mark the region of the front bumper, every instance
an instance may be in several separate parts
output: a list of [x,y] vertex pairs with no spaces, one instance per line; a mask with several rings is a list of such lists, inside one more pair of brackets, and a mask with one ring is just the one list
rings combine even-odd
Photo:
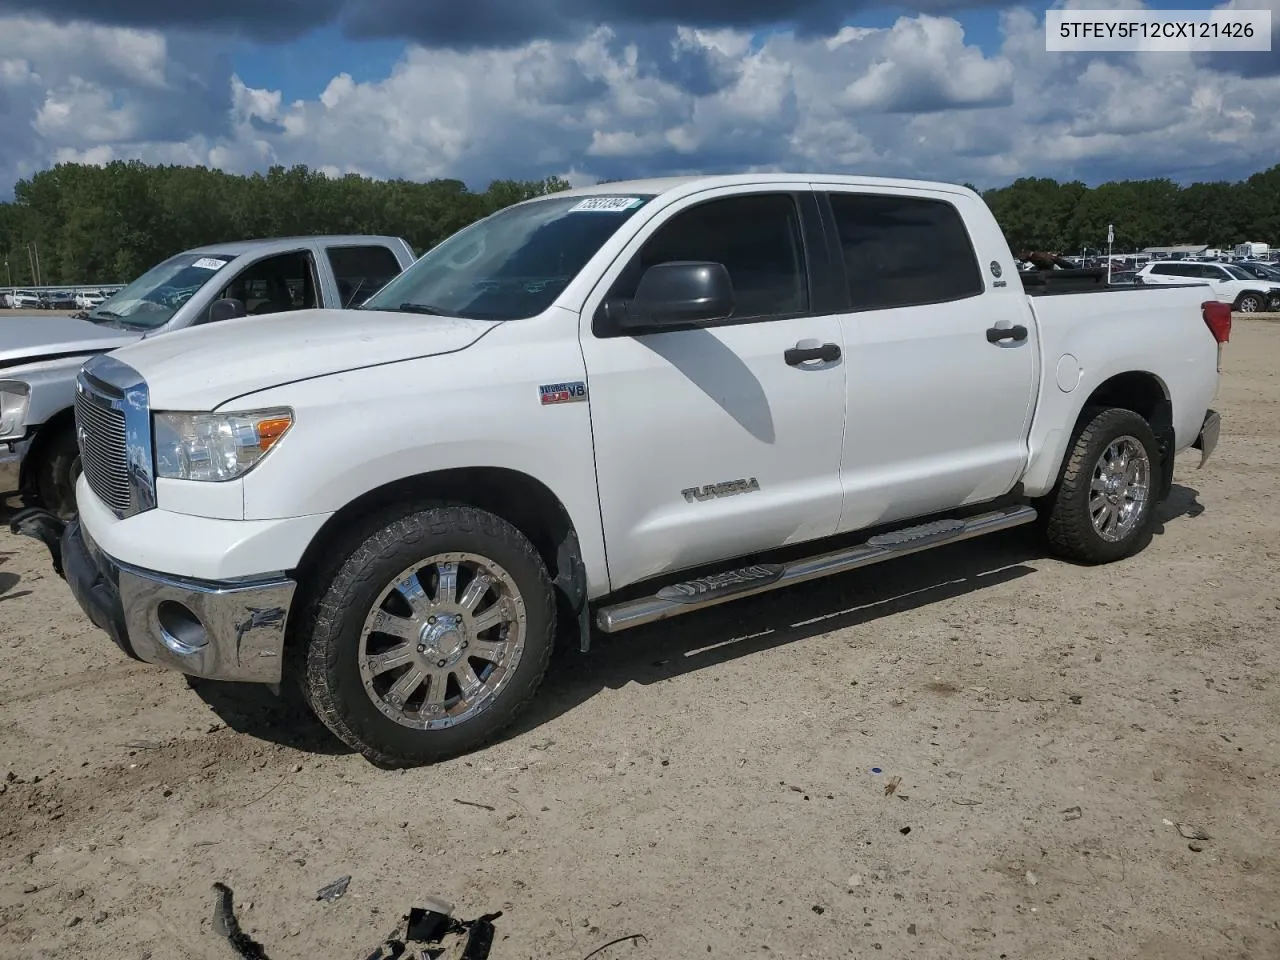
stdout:
[[1203,467],[1214,451],[1219,441],[1221,426],[1221,419],[1219,414],[1210,408],[1206,413],[1200,432],[1192,445],[1193,449],[1201,450],[1201,458],[1199,467]]
[[175,577],[121,563],[100,551],[76,518],[67,524],[59,542],[65,577],[79,605],[93,623],[106,632],[121,650],[133,658],[208,679],[276,684],[281,680],[285,628],[296,585],[294,580],[214,582]]
[[0,442],[0,495],[15,493],[20,490],[20,482],[21,464],[30,446],[30,440]]

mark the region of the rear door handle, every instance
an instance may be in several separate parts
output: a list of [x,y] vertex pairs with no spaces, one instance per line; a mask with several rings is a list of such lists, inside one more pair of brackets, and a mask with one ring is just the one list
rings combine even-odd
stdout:
[[1028,336],[1028,329],[1022,325],[1014,325],[1009,327],[992,327],[987,329],[986,333],[987,341],[994,344],[1005,340],[1022,341],[1026,340]]
[[825,362],[833,362],[841,358],[841,350],[837,344],[828,342],[819,344],[814,341],[800,341],[795,347],[786,350],[784,354],[785,361],[788,365],[797,366],[810,361],[819,360]]

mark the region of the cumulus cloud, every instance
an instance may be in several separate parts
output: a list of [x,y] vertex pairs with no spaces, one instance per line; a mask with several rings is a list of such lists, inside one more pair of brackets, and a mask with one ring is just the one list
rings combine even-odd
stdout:
[[410,46],[384,79],[361,83],[341,72],[311,98],[288,102],[276,91],[247,87],[207,39],[201,46],[184,34],[78,25],[63,29],[29,18],[0,19],[0,121],[21,135],[0,141],[0,185],[56,159],[96,162],[136,156],[154,162],[204,163],[243,173],[275,163],[384,177],[457,177],[479,187],[494,178],[568,175],[574,182],[676,173],[790,169],[927,177],[992,186],[1022,175],[1077,177],[1091,181],[1116,177],[1235,178],[1273,164],[1280,146],[1280,77],[1266,73],[1224,72],[1198,55],[1046,53],[1042,20],[1026,9],[1001,14],[999,49],[984,54],[949,15],[903,16],[886,29],[842,28],[823,35],[779,31],[762,38],[732,27],[631,31],[603,25],[581,35],[471,51]]

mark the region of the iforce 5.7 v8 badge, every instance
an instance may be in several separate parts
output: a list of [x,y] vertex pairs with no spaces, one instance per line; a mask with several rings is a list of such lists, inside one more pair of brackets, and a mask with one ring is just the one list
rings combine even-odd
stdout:
[[586,399],[587,395],[585,383],[581,381],[541,385],[539,388],[541,404],[546,405],[582,401]]

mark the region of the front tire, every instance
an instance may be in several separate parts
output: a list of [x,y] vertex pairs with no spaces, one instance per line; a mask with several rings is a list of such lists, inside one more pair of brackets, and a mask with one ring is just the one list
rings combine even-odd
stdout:
[[414,766],[439,762],[472,751],[490,742],[528,706],[545,674],[554,644],[556,624],[554,593],[545,565],[528,539],[504,519],[471,507],[443,506],[423,509],[387,522],[362,541],[323,586],[300,624],[305,651],[302,686],[313,711],[334,734],[372,761],[385,766]]
[[1160,470],[1173,468],[1161,464],[1158,442],[1148,422],[1133,411],[1116,408],[1092,410],[1069,451],[1059,484],[1051,499],[1045,532],[1054,554],[1084,564],[1110,563],[1130,556],[1145,548],[1152,537],[1155,519],[1156,492],[1160,487]]
[[44,446],[40,462],[36,465],[35,486],[41,506],[63,519],[69,519],[76,514],[75,484],[82,470],[79,450],[73,428],[67,427],[57,431]]

